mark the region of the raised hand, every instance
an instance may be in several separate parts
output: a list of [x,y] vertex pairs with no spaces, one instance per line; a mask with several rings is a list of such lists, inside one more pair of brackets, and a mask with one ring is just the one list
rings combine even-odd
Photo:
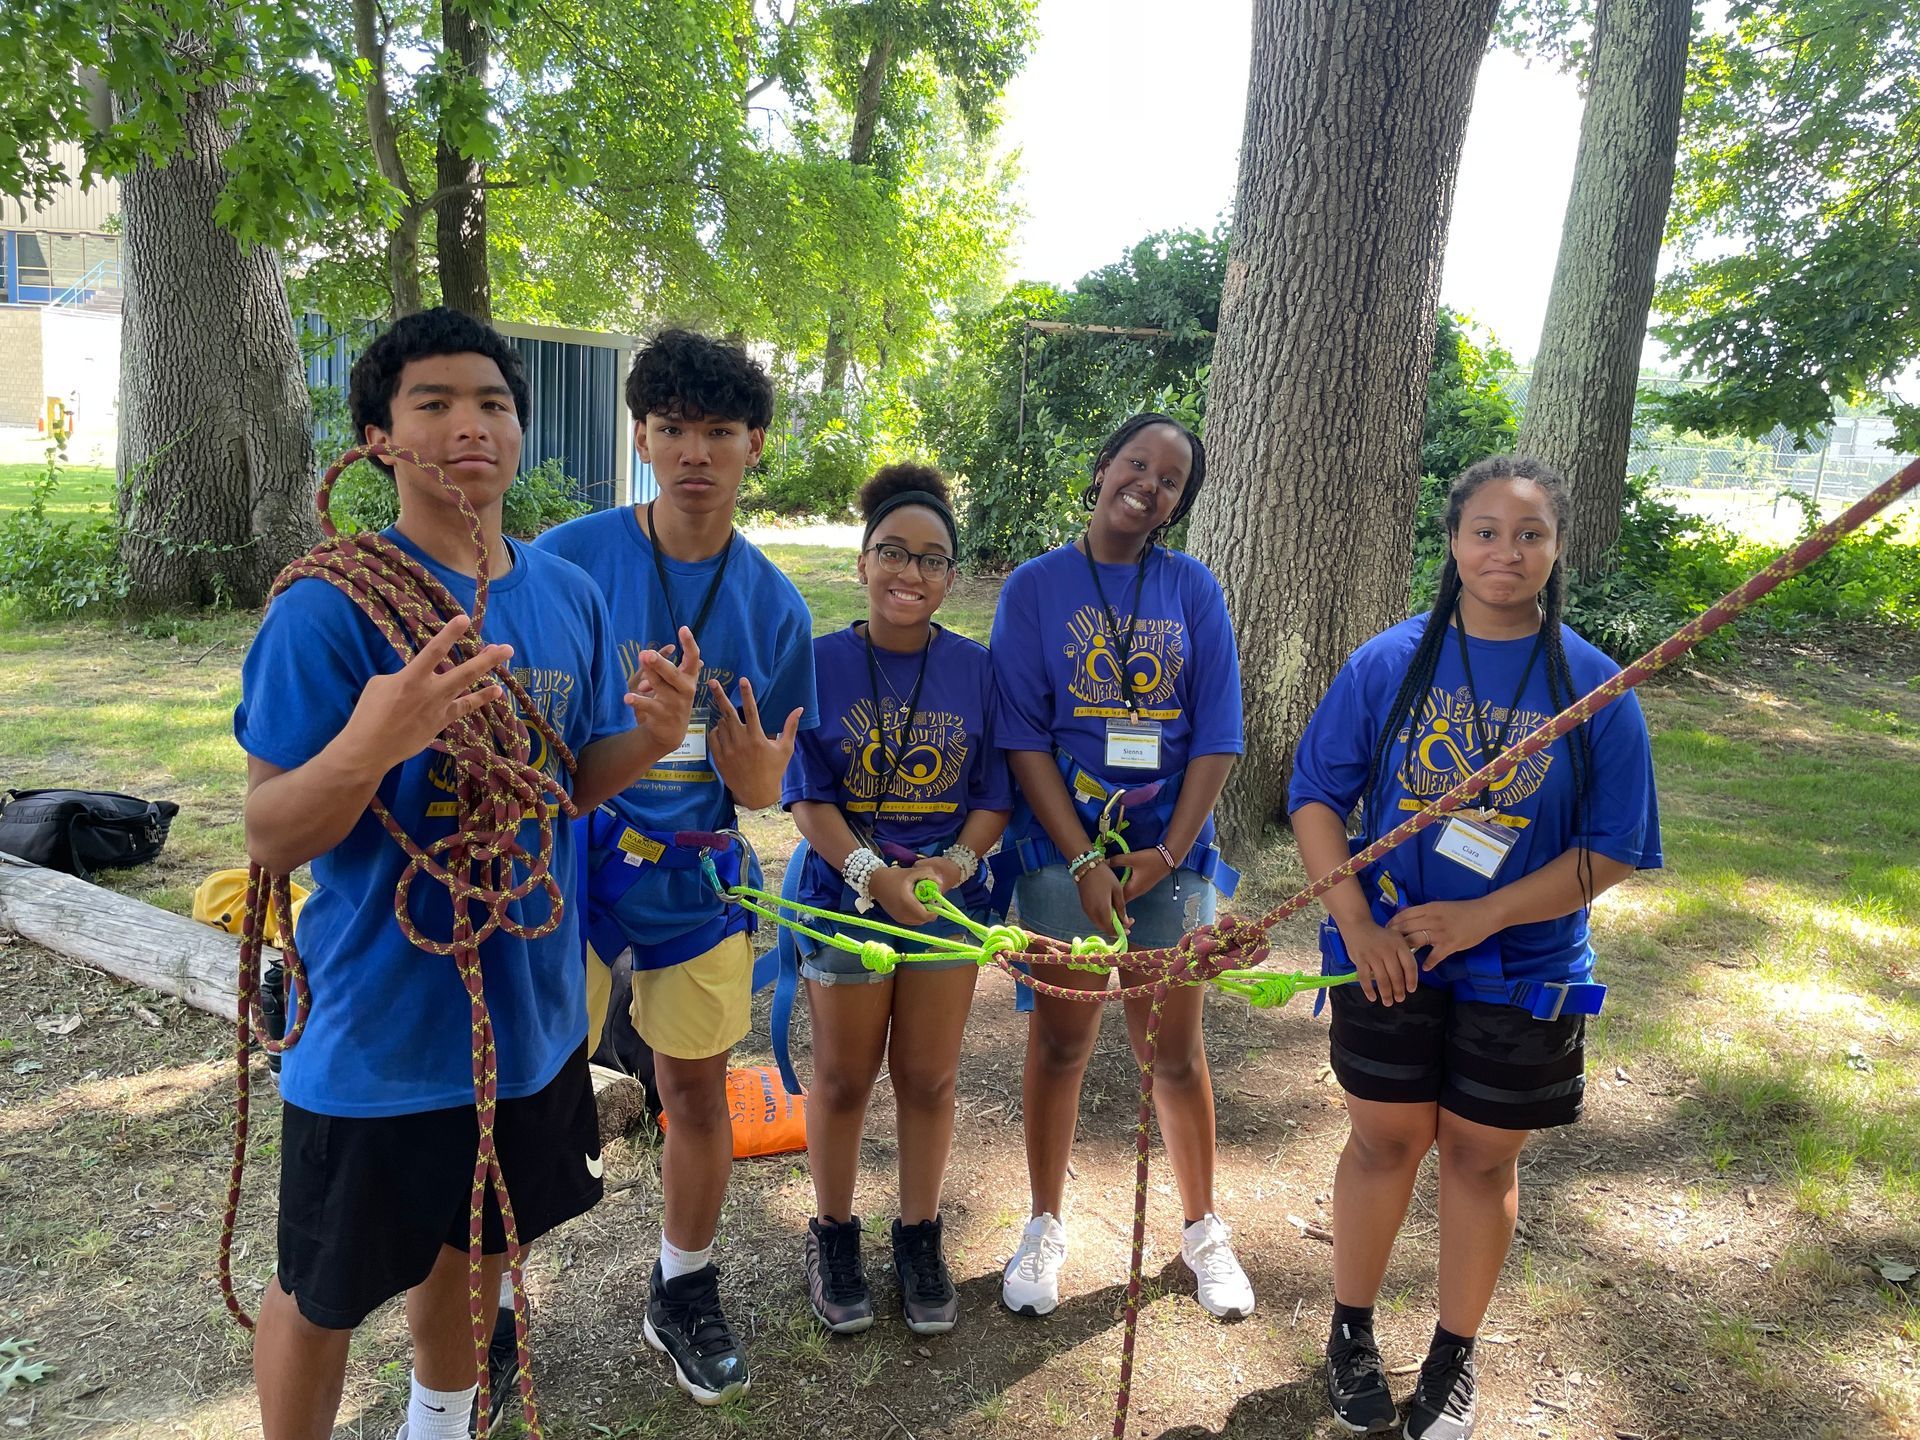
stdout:
[[502,697],[503,687],[486,676],[510,659],[513,647],[502,644],[485,645],[475,656],[458,664],[447,663],[453,647],[472,627],[468,615],[453,616],[397,673],[377,675],[368,680],[341,736],[355,751],[384,772],[424,751],[447,727]]
[[778,735],[769,736],[763,730],[751,682],[743,677],[740,682],[741,708],[736,711],[719,682],[709,679],[709,689],[714,705],[714,720],[708,732],[708,753],[718,773],[739,804],[754,810],[778,802],[781,780],[793,752],[803,706],[791,711]]
[[701,667],[700,651],[689,629],[681,626],[678,664],[671,658],[675,647],[671,645],[641,652],[640,667],[629,679],[630,690],[623,698],[635,717],[636,727],[646,735],[649,749],[657,749],[662,756],[679,748],[686,736]]

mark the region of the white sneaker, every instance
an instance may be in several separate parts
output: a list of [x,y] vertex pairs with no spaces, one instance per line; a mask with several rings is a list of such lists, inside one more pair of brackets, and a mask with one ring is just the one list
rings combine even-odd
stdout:
[[1201,1307],[1218,1318],[1237,1319],[1250,1314],[1254,1308],[1255,1298],[1249,1279],[1232,1251],[1227,1227],[1214,1215],[1209,1213],[1182,1231],[1182,1258],[1197,1279],[1196,1298]]
[[1062,1223],[1051,1214],[1043,1213],[1032,1218],[1025,1226],[1019,1248],[1006,1265],[1003,1276],[1002,1303],[1013,1313],[1036,1317],[1050,1314],[1059,1304],[1059,1274],[1067,1253],[1066,1235]]

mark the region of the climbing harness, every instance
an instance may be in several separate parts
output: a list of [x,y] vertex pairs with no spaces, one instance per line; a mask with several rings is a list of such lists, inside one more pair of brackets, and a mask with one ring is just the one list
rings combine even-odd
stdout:
[[[567,790],[532,762],[531,728],[572,775],[576,759],[504,665],[485,678],[502,686],[503,696],[446,727],[428,748],[446,755],[453,769],[458,822],[454,832],[424,847],[409,837],[377,795],[368,806],[408,859],[392,900],[397,924],[417,950],[453,959],[468,997],[472,1035],[472,1077],[479,1138],[469,1199],[469,1307],[482,1416],[489,1413],[488,1349],[496,1312],[497,1296],[483,1292],[481,1263],[484,1204],[489,1191],[497,1204],[506,1240],[520,1372],[518,1386],[528,1435],[543,1436],[531,1375],[522,1245],[496,1152],[497,1070],[493,1029],[483,990],[480,945],[497,932],[529,940],[551,933],[560,923],[564,898],[552,873],[555,815],[574,816]],[[440,581],[406,550],[376,532],[340,536],[329,514],[329,494],[342,471],[358,460],[379,457],[403,460],[434,476],[466,519],[477,558],[476,594],[468,632],[455,643],[446,663],[455,666],[479,654],[492,568],[478,514],[440,468],[412,451],[383,444],[351,448],[325,472],[315,498],[324,541],[277,577],[270,600],[302,580],[319,579],[342,591],[387,639],[403,665],[463,609]],[[225,1305],[243,1328],[254,1328],[234,1289],[230,1265],[249,1127],[249,1053],[256,1040],[263,1052],[280,1055],[298,1043],[314,1002],[292,932],[290,879],[251,864],[238,977],[237,1096],[232,1166],[219,1243],[218,1272]],[[297,1004],[297,1017],[282,1041],[269,1038],[259,1004],[262,936],[270,906],[285,940],[283,965]],[[452,938],[443,941],[420,933],[410,914],[410,889],[421,877],[446,889],[453,905]],[[538,891],[547,894],[550,913],[539,925],[521,925],[509,908]],[[518,837],[523,821],[537,821],[537,847],[529,853]]]
[[[878,940],[859,941],[815,929],[781,911],[812,917],[831,915],[836,928],[855,924],[883,935],[908,936],[930,948],[924,958],[967,956],[1005,969],[1023,989],[1074,1003],[1106,1003],[1146,997],[1150,1002],[1142,1047],[1140,1094],[1135,1130],[1135,1195],[1119,1386],[1111,1435],[1125,1437],[1140,1309],[1155,1055],[1165,999],[1173,987],[1210,983],[1261,1008],[1284,1004],[1296,994],[1353,982],[1355,974],[1288,974],[1260,968],[1271,953],[1266,938],[1270,930],[1418,833],[1448,816],[1601,709],[1665,668],[1785,581],[1805,570],[1849,533],[1920,484],[1920,460],[1916,460],[1626,667],[1527,734],[1390,831],[1355,851],[1348,860],[1250,923],[1228,913],[1164,948],[1127,952],[1124,939],[1081,938],[1066,946],[1004,924],[987,926],[969,919],[925,881],[915,890],[924,905],[971,934],[975,944],[923,934],[739,886],[720,890],[725,897],[784,927],[860,956],[863,965],[883,973],[915,959]],[[1094,991],[1061,987],[1024,972],[1014,955],[1042,963],[1124,968],[1147,978]],[[1538,1016],[1571,1013],[1592,999],[1577,987],[1523,981],[1507,998]],[[1121,843],[1113,817],[1120,790],[1102,785],[1098,849]]]

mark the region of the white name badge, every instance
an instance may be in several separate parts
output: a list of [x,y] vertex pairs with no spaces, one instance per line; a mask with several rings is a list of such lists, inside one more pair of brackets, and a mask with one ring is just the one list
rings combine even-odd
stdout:
[[1500,827],[1478,820],[1456,815],[1446,821],[1435,845],[1438,854],[1486,878],[1494,878],[1515,842],[1513,837]]
[[1162,725],[1158,721],[1109,719],[1106,724],[1105,768],[1110,769],[1159,769],[1161,762]]
[[705,761],[708,757],[707,735],[708,731],[708,717],[697,713],[690,721],[684,738],[679,747],[663,758],[667,761]]

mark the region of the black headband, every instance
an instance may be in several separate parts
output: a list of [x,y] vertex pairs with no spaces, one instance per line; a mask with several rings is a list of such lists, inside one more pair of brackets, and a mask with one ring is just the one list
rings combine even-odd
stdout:
[[893,511],[908,506],[917,505],[932,509],[941,519],[948,530],[956,560],[959,548],[956,522],[946,501],[934,493],[922,490],[909,490],[897,493],[882,502],[866,525],[862,543],[864,547],[882,520]]

